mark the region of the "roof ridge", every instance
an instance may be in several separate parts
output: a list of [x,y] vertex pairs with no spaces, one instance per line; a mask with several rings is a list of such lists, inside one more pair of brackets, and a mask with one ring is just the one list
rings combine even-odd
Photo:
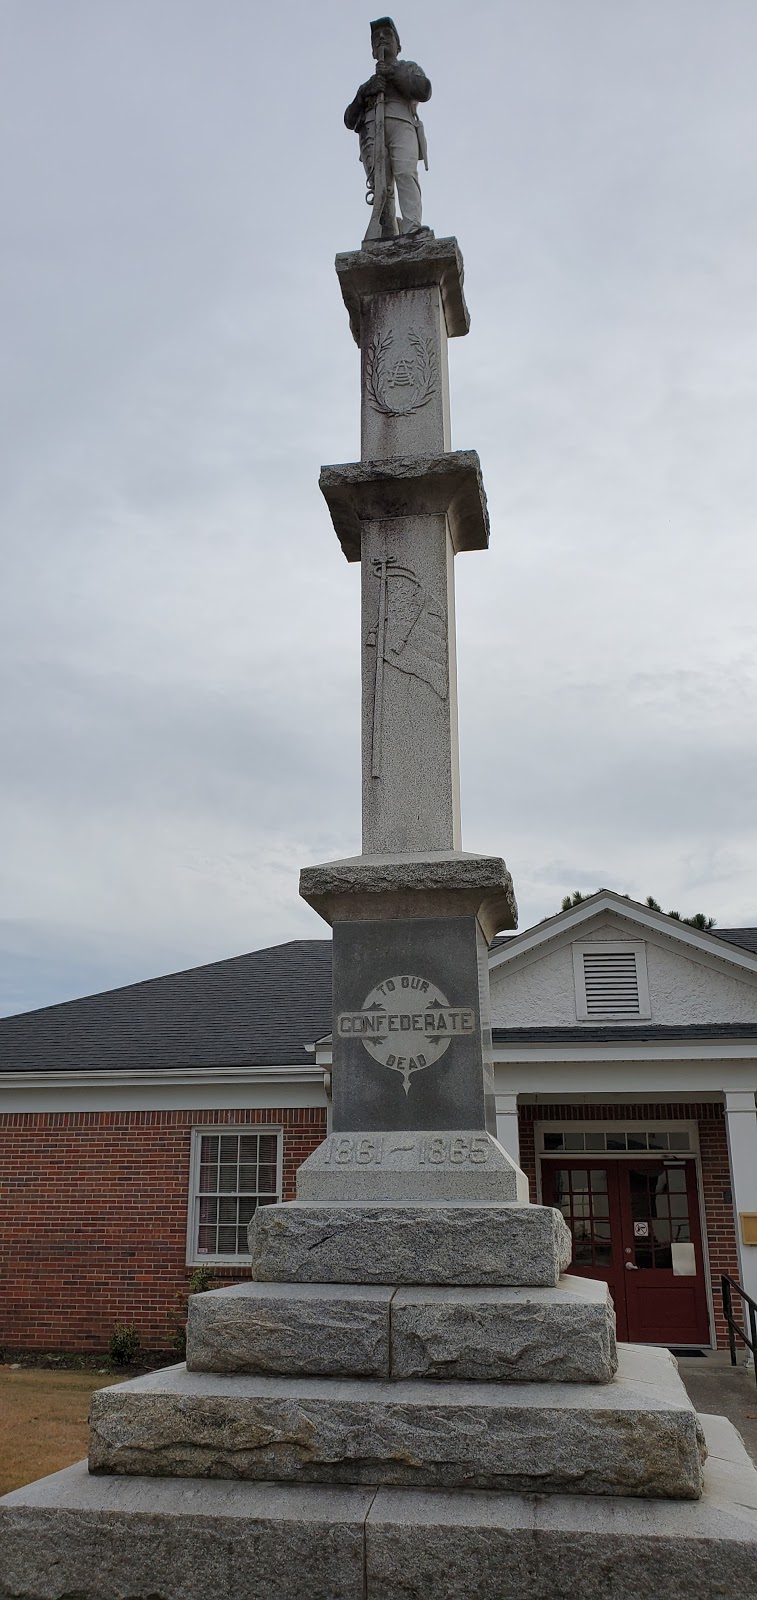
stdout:
[[0,1018],[0,1028],[3,1023],[18,1020],[23,1017],[31,1018],[38,1017],[50,1012],[122,995],[140,989],[144,989],[194,974],[206,973],[276,951],[283,951],[294,946],[306,946],[331,945],[331,939],[294,939],[277,944],[268,945],[252,951],[245,951],[235,956],[198,964],[185,968],[177,969],[148,978],[138,979],[132,982],[92,992],[25,1011],[10,1013]]

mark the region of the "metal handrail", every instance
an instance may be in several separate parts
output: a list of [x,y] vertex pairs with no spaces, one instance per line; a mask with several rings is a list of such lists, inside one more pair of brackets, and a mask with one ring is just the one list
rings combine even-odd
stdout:
[[[721,1280],[723,1311],[728,1328],[731,1363],[734,1367],[737,1363],[736,1340],[737,1336],[751,1352],[757,1380],[757,1304],[738,1282],[727,1275],[723,1274]],[[746,1329],[735,1320],[733,1313],[733,1292],[734,1290],[744,1303],[742,1310],[748,1320],[750,1337],[747,1333]]]

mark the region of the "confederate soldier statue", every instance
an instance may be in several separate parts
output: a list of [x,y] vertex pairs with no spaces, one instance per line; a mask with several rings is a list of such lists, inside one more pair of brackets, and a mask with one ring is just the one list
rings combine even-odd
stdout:
[[[359,133],[360,158],[365,168],[369,202],[372,206],[372,215],[365,239],[427,233],[421,222],[421,193],[417,175],[418,159],[422,157],[427,168],[427,155],[423,126],[417,115],[417,102],[427,102],[431,95],[431,83],[417,63],[398,59],[401,46],[397,30],[390,17],[382,17],[371,23],[372,53],[377,64],[375,74],[359,88],[344,117],[346,127]],[[396,184],[402,222],[399,229],[395,215],[394,194]]]

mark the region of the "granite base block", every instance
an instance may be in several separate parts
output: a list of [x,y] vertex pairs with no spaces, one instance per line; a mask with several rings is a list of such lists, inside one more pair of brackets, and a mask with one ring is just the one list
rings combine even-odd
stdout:
[[285,1485],[140,1478],[93,1478],[82,1463],[29,1485],[0,1500],[0,1600],[273,1600],[356,1600],[363,1596],[364,1526],[373,1493],[362,1489],[291,1488]]
[[394,1289],[382,1286],[264,1284],[252,1282],[200,1294],[190,1298],[187,1327],[187,1368],[194,1371],[296,1375],[339,1375],[389,1378],[389,1307]]
[[565,1276],[555,1288],[399,1288],[391,1301],[392,1378],[397,1379],[434,1378],[496,1382],[610,1382],[617,1368],[614,1307],[607,1286],[602,1282]]
[[295,1201],[258,1208],[248,1230],[253,1278],[267,1282],[376,1283],[400,1285],[477,1285],[554,1286],[572,1258],[572,1238],[560,1212],[550,1207],[512,1204],[440,1203],[315,1204]]
[[93,1393],[90,1415],[90,1468],[93,1472],[234,1478],[329,1484],[383,1484],[693,1499],[701,1495],[704,1446],[695,1414],[669,1352],[621,1346],[618,1376],[611,1384],[515,1384],[267,1378],[193,1373],[178,1366]]
[[441,1378],[495,1382],[608,1382],[616,1371],[615,1314],[606,1284],[563,1276],[556,1288],[396,1288],[389,1286],[245,1283],[191,1297],[187,1328],[187,1368],[191,1371],[266,1375],[401,1378]]
[[702,1500],[684,1502],[464,1492],[302,1487],[211,1480],[89,1477],[83,1462],[0,1499],[0,1600],[178,1600],[350,1600],[403,1600],[430,1595],[453,1600],[754,1600],[757,1565],[757,1474],[731,1424],[718,1417],[703,1417],[709,1452]]
[[757,1474],[733,1426],[722,1418],[701,1418],[712,1453],[706,1463],[703,1499],[694,1502],[601,1500],[580,1496],[504,1496],[479,1493],[412,1492],[383,1488],[374,1499],[366,1526],[366,1593],[370,1600],[409,1600],[432,1595],[457,1600],[753,1600],[757,1589]]
[[518,1202],[527,1205],[529,1196],[528,1179],[494,1136],[485,1132],[464,1130],[437,1132],[433,1130],[417,1132],[331,1133],[297,1170],[297,1200],[321,1202],[448,1201]]

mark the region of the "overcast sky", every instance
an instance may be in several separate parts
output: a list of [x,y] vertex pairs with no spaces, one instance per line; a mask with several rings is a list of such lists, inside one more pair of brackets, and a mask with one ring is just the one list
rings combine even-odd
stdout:
[[[358,245],[367,220],[356,139],[342,127],[342,110],[370,69],[369,10],[350,0],[3,0],[0,4],[0,406],[0,667],[0,1013],[22,1010],[327,929],[297,897],[299,865],[359,851],[359,571],[344,561],[317,486],[319,465],[359,456],[359,365],[333,269],[334,252]],[[565,891],[609,886],[729,925],[757,923],[756,552],[757,456],[757,3],[749,0],[407,0],[395,11],[404,49],[432,78],[423,214],[438,236],[456,234],[465,258],[472,333],[450,345],[454,447],[479,449],[492,513],[492,550],[457,561],[464,846],[506,856],[526,926],[558,909]]]

